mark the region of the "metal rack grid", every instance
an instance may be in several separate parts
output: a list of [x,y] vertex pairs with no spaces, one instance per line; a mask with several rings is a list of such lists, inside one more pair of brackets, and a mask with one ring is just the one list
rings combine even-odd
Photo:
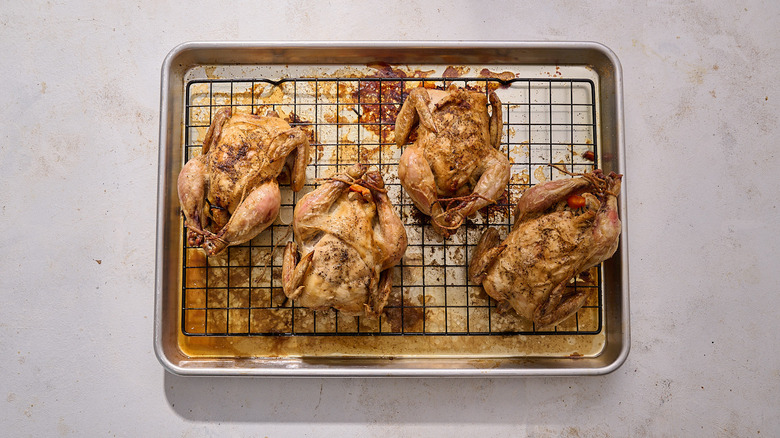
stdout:
[[[494,301],[478,286],[469,284],[466,274],[471,253],[486,225],[498,227],[503,239],[511,228],[511,208],[525,189],[543,180],[570,177],[553,166],[564,167],[571,172],[591,171],[598,161],[596,88],[590,79],[534,78],[503,80],[492,78],[429,78],[343,77],[331,78],[196,80],[188,82],[185,111],[185,159],[198,155],[204,135],[217,108],[231,106],[234,112],[262,114],[270,110],[310,133],[313,155],[307,170],[307,185],[297,194],[281,183],[282,207],[276,222],[252,241],[227,249],[226,256],[206,257],[199,248],[185,247],[182,267],[181,330],[187,336],[299,336],[398,335],[518,335],[597,334],[602,330],[603,299],[600,264],[577,278],[569,287],[595,289],[584,307],[552,329],[543,331],[511,312],[498,312]],[[343,316],[334,310],[314,312],[286,299],[280,286],[283,245],[292,237],[290,223],[293,208],[299,197],[318,186],[318,179],[341,172],[358,160],[382,171],[390,198],[406,227],[409,242],[406,254],[394,271],[393,290],[383,315],[378,318]],[[397,166],[401,153],[393,138],[395,116],[408,92],[419,86],[442,89],[452,85],[487,92],[495,90],[503,105],[504,129],[500,148],[510,160],[512,177],[503,196],[495,204],[480,211],[446,241],[431,230],[428,218],[417,211],[397,179]]]

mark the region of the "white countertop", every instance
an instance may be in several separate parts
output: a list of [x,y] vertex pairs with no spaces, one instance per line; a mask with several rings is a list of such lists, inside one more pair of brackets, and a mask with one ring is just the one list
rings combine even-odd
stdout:
[[[540,9],[513,2],[466,2],[404,1],[398,11],[387,11],[388,2],[333,2],[314,9],[302,1],[238,2],[229,11],[216,8],[214,2],[87,2],[33,1],[2,5],[0,17],[0,50],[4,72],[0,87],[0,181],[1,193],[0,282],[0,423],[11,436],[474,436],[777,436],[780,432],[780,337],[776,336],[780,301],[780,218],[779,79],[780,3],[772,1],[658,2],[548,1]],[[585,378],[430,379],[277,379],[185,378],[167,374],[153,354],[154,258],[161,61],[180,42],[194,40],[589,40],[604,43],[620,57],[624,76],[632,348],[626,363],[611,375]]]

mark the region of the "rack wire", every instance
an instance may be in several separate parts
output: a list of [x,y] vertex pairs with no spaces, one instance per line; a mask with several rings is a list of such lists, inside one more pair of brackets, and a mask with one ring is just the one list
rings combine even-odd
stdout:
[[[511,312],[497,312],[495,301],[467,280],[468,262],[485,226],[495,226],[504,238],[512,227],[511,208],[525,189],[544,180],[570,177],[552,165],[577,173],[593,170],[598,161],[597,108],[594,83],[590,79],[537,78],[516,78],[508,80],[480,77],[458,78],[328,77],[320,78],[191,80],[187,83],[185,109],[185,160],[198,155],[212,116],[220,107],[231,106],[234,113],[265,114],[269,109],[309,133],[313,154],[307,170],[307,183],[302,191],[294,194],[286,184],[281,184],[282,204],[278,220],[249,243],[228,248],[226,256],[206,257],[200,248],[187,246],[183,237],[181,331],[187,336],[278,336],[519,335],[599,334],[603,324],[601,264],[578,276],[569,287],[593,289],[587,302],[576,314],[551,329],[542,330]],[[405,256],[393,272],[393,289],[384,313],[378,318],[345,316],[334,310],[315,311],[301,307],[286,298],[281,289],[282,254],[285,243],[293,237],[290,224],[296,200],[317,186],[317,179],[341,172],[358,161],[382,171],[388,193],[407,230],[409,242]],[[510,160],[512,177],[502,198],[465,222],[453,236],[445,240],[432,231],[429,219],[418,211],[400,185],[396,171],[401,152],[393,138],[395,117],[409,91],[419,86],[442,89],[457,86],[487,93],[494,89],[502,102],[504,129],[500,149]]]

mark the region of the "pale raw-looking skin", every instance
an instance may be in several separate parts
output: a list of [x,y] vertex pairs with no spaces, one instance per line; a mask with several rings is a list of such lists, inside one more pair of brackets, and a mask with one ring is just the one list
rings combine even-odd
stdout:
[[309,137],[299,128],[293,128],[271,111],[265,116],[246,114],[231,115],[231,108],[223,108],[215,114],[205,137],[201,155],[188,161],[183,168],[178,178],[178,193],[187,228],[188,245],[202,246],[208,255],[218,255],[230,245],[236,245],[249,241],[269,226],[277,217],[281,202],[277,178],[287,164],[291,170],[290,183],[292,190],[299,191],[305,183],[305,169],[309,159]]
[[[551,326],[571,316],[585,303],[591,288],[566,289],[572,279],[585,270],[611,257],[618,247],[621,225],[617,208],[617,197],[620,191],[622,175],[612,173],[607,176],[598,169],[592,173],[569,179],[543,182],[526,191],[517,203],[514,213],[516,220],[512,230],[500,245],[498,231],[493,227],[485,231],[476,248],[469,267],[469,276],[472,282],[483,285],[485,292],[503,305],[507,303],[520,315],[532,321],[539,327]],[[585,198],[585,207],[574,210],[568,207],[567,200],[571,195],[579,195]]]
[[[501,103],[494,92],[488,94],[492,112],[488,117],[488,97],[483,93],[454,88],[445,91],[421,88],[411,90],[397,117],[395,128],[395,139],[398,146],[403,147],[413,129],[417,126],[417,140],[403,152],[399,164],[398,173],[402,185],[418,209],[432,218],[433,229],[445,238],[451,236],[467,217],[472,216],[480,209],[496,201],[506,188],[510,175],[510,165],[507,157],[498,150],[503,127]],[[451,202],[447,198],[461,198]]]
[[[375,316],[381,314],[392,289],[392,269],[402,258],[407,246],[406,232],[384,189],[384,183],[379,172],[366,172],[366,166],[356,164],[345,174],[336,176],[300,199],[295,208],[293,220],[294,242],[289,242],[285,248],[282,272],[284,293],[298,305],[319,310],[334,308],[347,315]],[[298,259],[299,249],[302,257]]]

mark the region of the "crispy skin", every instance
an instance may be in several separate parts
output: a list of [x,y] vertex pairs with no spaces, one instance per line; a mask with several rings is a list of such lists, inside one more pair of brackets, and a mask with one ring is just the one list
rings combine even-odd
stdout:
[[276,218],[281,204],[277,178],[290,157],[292,164],[291,188],[296,191],[302,187],[305,179],[305,167],[309,158],[309,145],[307,136],[298,128],[291,128],[289,124],[275,115],[261,116],[246,114],[231,115],[230,107],[216,113],[205,137],[202,155],[192,159],[183,167],[178,180],[178,192],[188,231],[188,244],[202,246],[208,255],[217,255],[229,246],[246,242],[267,228]]
[[[211,204],[232,212],[244,198],[245,192],[266,181],[279,175],[284,167],[286,156],[293,152],[294,148],[281,146],[289,139],[291,127],[283,120],[277,117],[268,117],[240,114],[230,118],[222,129],[222,134],[217,145],[212,148],[208,155],[210,186],[208,199]],[[306,136],[297,128],[300,136]]]
[[[481,240],[470,266],[471,281],[481,283],[488,294],[499,302],[507,302],[520,315],[542,327],[552,325],[566,318],[578,310],[587,298],[587,289],[572,290],[566,287],[577,274],[612,256],[618,247],[621,224],[617,212],[617,197],[621,184],[621,176],[613,174],[605,176],[598,170],[588,176],[568,180],[543,183],[526,192],[518,203],[516,224],[505,240],[498,247],[495,232]],[[566,198],[575,192],[586,198],[586,207],[575,211],[566,206]]]
[[[382,312],[391,288],[391,270],[402,257],[407,245],[406,233],[383,188],[384,184],[378,172],[366,172],[364,165],[355,165],[348,174],[338,176],[301,198],[295,209],[293,222],[296,244],[287,246],[283,266],[283,286],[285,294],[299,305],[320,310],[334,308],[346,314],[378,315]],[[301,262],[297,262],[297,250],[301,252]],[[358,179],[356,184],[347,183],[353,178]]]

